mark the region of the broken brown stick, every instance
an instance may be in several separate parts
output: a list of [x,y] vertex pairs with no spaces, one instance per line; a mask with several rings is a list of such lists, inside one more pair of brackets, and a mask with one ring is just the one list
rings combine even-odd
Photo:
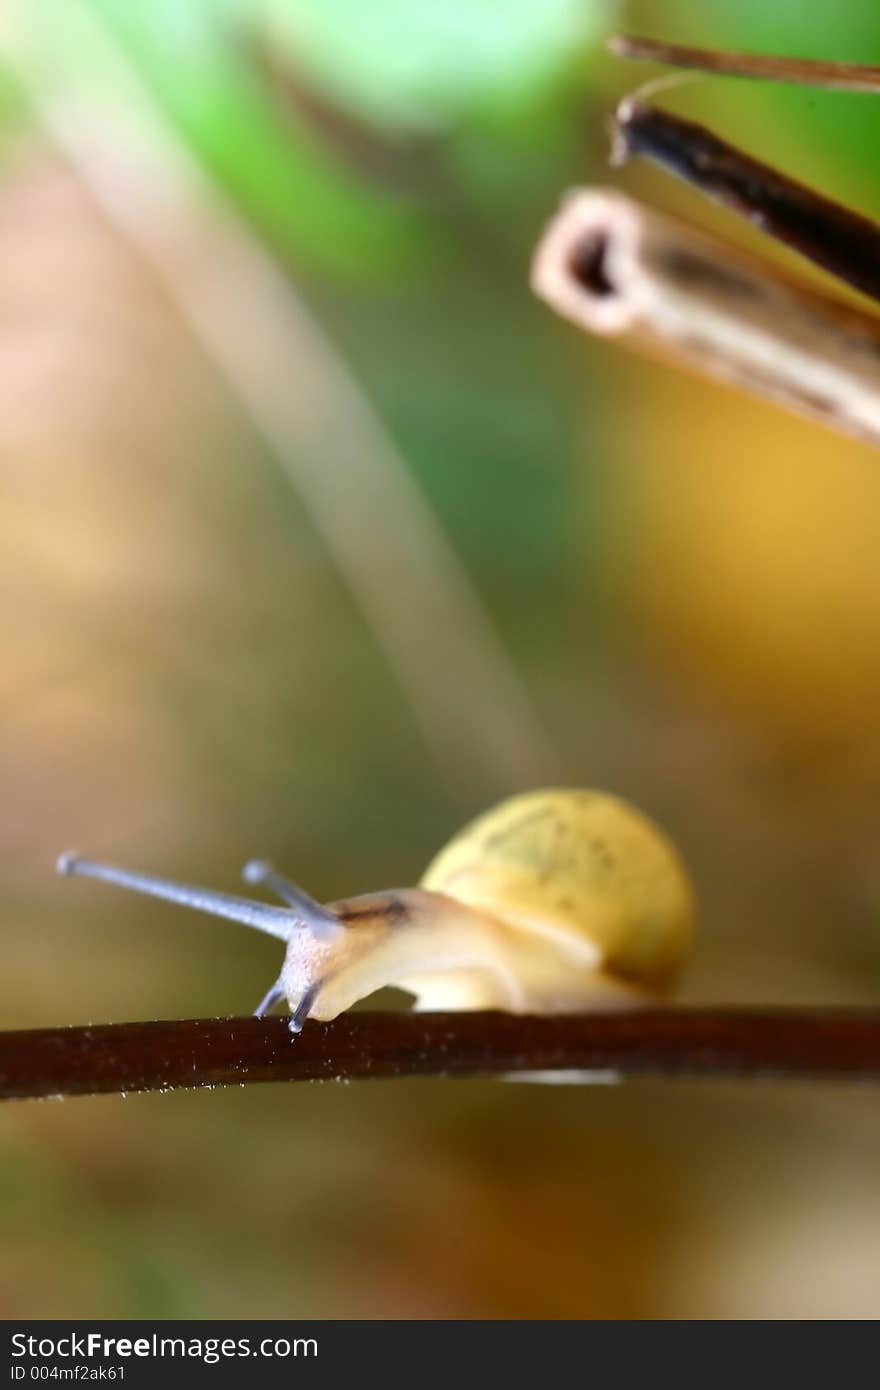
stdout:
[[880,302],[880,224],[753,157],[701,125],[641,101],[637,96],[622,100],[617,109],[611,160],[616,165],[637,154],[648,158],[696,188],[701,193],[744,217],[748,222],[856,290]]

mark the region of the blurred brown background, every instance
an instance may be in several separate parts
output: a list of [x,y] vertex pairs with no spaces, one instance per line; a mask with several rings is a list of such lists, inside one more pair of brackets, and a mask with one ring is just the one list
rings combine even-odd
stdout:
[[[63,17],[15,1],[0,20],[0,602],[4,625],[2,1027],[248,1012],[278,968],[278,946],[242,929],[52,875],[63,848],[234,891],[245,859],[266,853],[322,899],[416,880],[430,856],[465,819],[511,790],[554,782],[602,786],[628,796],[667,826],[694,872],[702,927],[683,995],[697,1002],[876,1004],[880,987],[880,467],[870,449],[574,333],[529,296],[526,270],[536,235],[567,185],[608,180],[605,119],[616,97],[649,73],[603,56],[603,39],[615,26],[703,44],[880,62],[880,17],[870,0],[810,7],[781,0],[615,5],[594,0],[380,0],[68,1]],[[251,1089],[9,1105],[0,1112],[0,1313],[7,1317],[875,1317],[879,1312],[880,1113],[866,1087],[653,1083],[591,1088],[423,1082]],[[770,160],[878,216],[880,103],[870,98],[699,80],[665,99]],[[646,199],[748,241],[742,229],[660,175],[635,166],[613,180]]]

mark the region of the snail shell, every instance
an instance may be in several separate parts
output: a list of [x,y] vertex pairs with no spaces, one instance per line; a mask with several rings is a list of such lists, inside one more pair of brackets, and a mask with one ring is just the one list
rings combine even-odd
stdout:
[[671,987],[690,948],[693,931],[693,897],[686,871],[671,841],[654,823],[622,799],[597,790],[557,789],[515,795],[468,824],[431,862],[420,885],[492,914],[559,947],[576,959],[583,953],[610,976],[661,993]]

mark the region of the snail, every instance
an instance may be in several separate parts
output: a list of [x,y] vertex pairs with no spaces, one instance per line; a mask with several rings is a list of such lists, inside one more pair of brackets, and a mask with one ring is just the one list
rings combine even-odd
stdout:
[[498,1009],[516,1013],[557,1013],[650,1006],[668,993],[688,952],[692,935],[693,901],[688,876],[671,842],[654,824],[624,800],[595,790],[553,789],[515,795],[471,822],[431,861],[417,888],[375,892],[323,906],[261,860],[246,865],[243,878],[278,895],[284,908],[131,872],[66,854],[58,862],[59,873],[91,877],[234,920],[276,936],[287,944],[281,975],[254,1012],[263,1016],[284,998],[291,1008],[290,1032],[299,1032],[306,1018],[328,1021],[383,986],[393,985],[413,994],[418,1010]]

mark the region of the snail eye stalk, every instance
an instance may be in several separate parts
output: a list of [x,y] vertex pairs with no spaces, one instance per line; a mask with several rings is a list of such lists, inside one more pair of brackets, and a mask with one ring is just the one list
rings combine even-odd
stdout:
[[86,877],[234,921],[271,935],[287,943],[296,930],[305,929],[326,934],[329,919],[338,931],[342,926],[318,904],[319,914],[312,911],[313,900],[303,895],[308,906],[282,908],[199,887],[181,884],[151,875],[136,873],[111,865],[88,860],[69,852],[58,858],[57,869],[61,875]]

